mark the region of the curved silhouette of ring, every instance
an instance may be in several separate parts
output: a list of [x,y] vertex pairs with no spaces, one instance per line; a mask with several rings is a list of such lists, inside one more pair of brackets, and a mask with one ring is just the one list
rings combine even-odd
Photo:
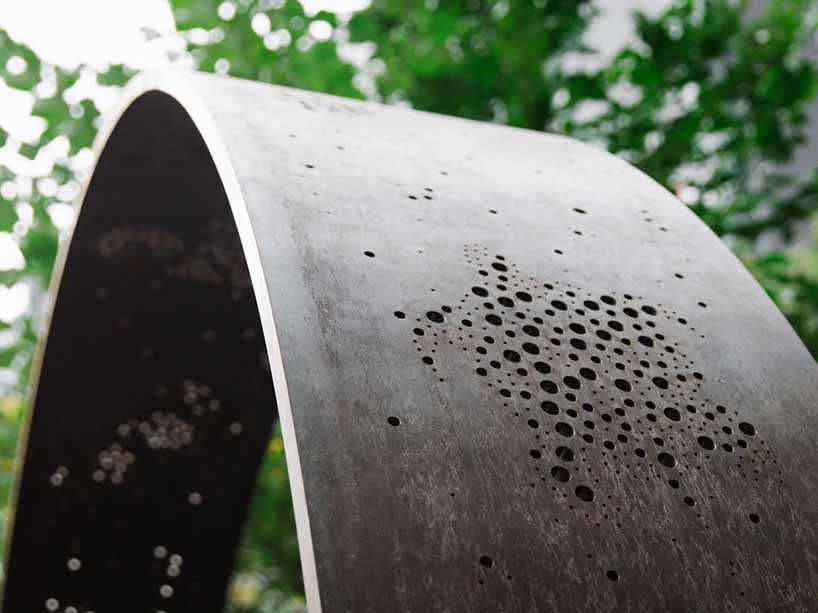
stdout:
[[774,305],[727,248],[672,195],[626,162],[567,138],[205,75],[159,74],[136,78],[98,139],[96,163],[72,239],[61,258],[48,339],[36,366],[36,389],[8,556],[4,611],[217,611],[221,608],[247,504],[274,419],[282,422],[308,606],[313,611],[692,611],[814,611],[818,605],[818,461],[818,374],[815,363]]

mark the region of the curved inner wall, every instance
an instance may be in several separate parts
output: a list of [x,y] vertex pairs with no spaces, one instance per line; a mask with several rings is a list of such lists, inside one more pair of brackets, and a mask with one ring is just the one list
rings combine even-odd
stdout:
[[229,203],[205,144],[185,110],[167,94],[151,91],[134,101],[114,129],[95,171],[70,248],[52,320],[35,401],[7,569],[3,611],[127,611],[220,611],[254,480],[276,415],[274,392],[253,290]]

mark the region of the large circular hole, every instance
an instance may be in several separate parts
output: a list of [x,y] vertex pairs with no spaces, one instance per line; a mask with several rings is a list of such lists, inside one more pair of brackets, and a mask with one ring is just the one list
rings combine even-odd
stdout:
[[568,470],[561,466],[554,466],[551,470],[552,477],[558,481],[562,482],[566,482],[570,480],[570,474]]
[[674,457],[670,454],[666,452],[661,452],[657,457],[659,463],[668,468],[672,468],[676,466],[676,461]]
[[594,494],[593,490],[589,487],[584,485],[580,485],[575,489],[575,493],[578,498],[586,502],[591,502],[594,498]]
[[741,432],[748,436],[754,436],[756,432],[755,427],[751,424],[747,422],[742,422],[738,425]]

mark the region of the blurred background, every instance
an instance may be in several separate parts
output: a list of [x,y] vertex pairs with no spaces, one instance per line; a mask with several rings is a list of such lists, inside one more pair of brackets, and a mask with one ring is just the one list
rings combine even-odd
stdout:
[[[573,136],[624,157],[672,191],[738,255],[781,308],[814,356],[818,349],[818,0],[169,0],[4,0],[0,5],[0,516],[3,531],[15,472],[15,446],[27,410],[30,367],[57,247],[75,222],[75,198],[92,165],[91,145],[102,115],[112,107],[122,87],[136,71],[170,66],[211,72]],[[297,545],[280,433],[275,433],[263,465],[230,592],[229,612],[304,611]]]

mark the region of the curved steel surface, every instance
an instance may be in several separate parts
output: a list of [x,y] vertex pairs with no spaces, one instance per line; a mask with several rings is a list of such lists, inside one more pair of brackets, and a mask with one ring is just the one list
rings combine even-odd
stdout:
[[818,461],[818,374],[815,363],[770,300],[720,241],[668,192],[621,160],[570,139],[224,78],[176,74],[143,77],[134,84],[97,146],[99,158],[68,253],[41,366],[10,552],[4,610],[219,611],[257,465],[276,415],[282,420],[309,607],[329,611],[814,611],[818,606]]

